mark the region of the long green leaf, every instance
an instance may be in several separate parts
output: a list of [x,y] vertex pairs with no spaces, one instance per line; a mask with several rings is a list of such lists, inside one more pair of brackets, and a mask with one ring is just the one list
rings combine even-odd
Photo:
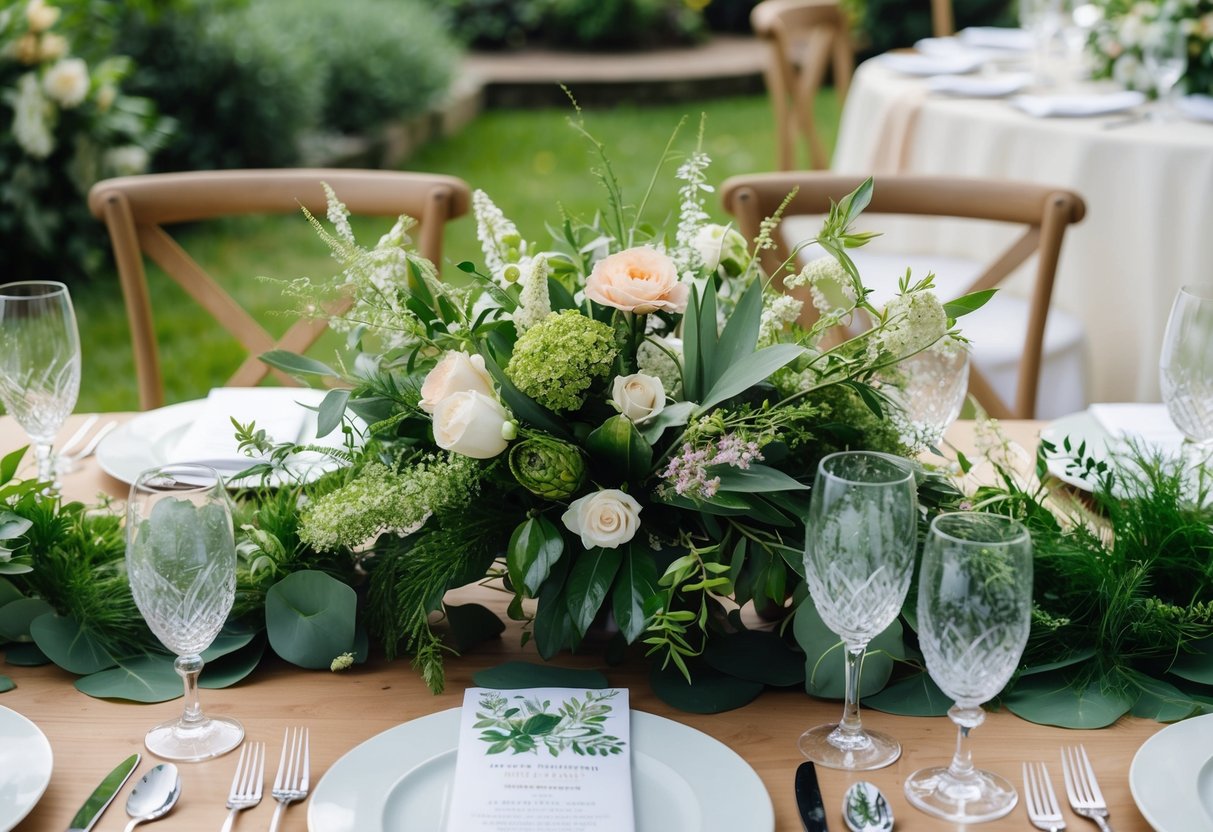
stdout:
[[351,391],[347,389],[333,389],[326,394],[318,409],[316,438],[321,438],[326,436],[341,425],[350,396]]
[[578,555],[573,564],[567,587],[567,605],[577,636],[583,636],[602,606],[623,559],[623,549],[595,547]]
[[627,643],[631,644],[646,630],[648,618],[645,612],[645,601],[657,591],[657,570],[651,551],[640,545],[632,544],[627,547],[612,593],[612,607],[616,621]]
[[701,402],[694,414],[701,415],[714,406],[738,394],[768,378],[772,373],[797,359],[806,352],[804,348],[794,344],[776,344],[753,353],[727,368]]
[[709,388],[718,380],[719,375],[729,367],[755,352],[761,327],[763,283],[761,279],[755,278],[743,293],[721,334],[715,354],[711,377],[704,381]]
[[982,307],[995,295],[997,289],[986,289],[966,295],[943,304],[943,308],[948,318],[957,319]]
[[703,392],[702,377],[702,364],[700,354],[699,332],[697,323],[700,313],[700,305],[698,287],[692,284],[688,306],[683,319],[683,376],[684,394],[690,401],[697,401]]
[[510,540],[507,551],[507,567],[511,581],[516,591],[522,588],[529,597],[536,597],[555,564],[564,552],[564,540],[557,527],[544,516],[540,515],[528,519],[515,528]]
[[585,446],[597,468],[606,472],[613,478],[623,481],[638,482],[648,474],[652,466],[653,448],[631,421],[621,414],[608,419],[600,426],[589,434],[585,441]]
[[730,466],[713,466],[709,468],[709,475],[720,477],[720,490],[733,492],[764,493],[778,491],[808,490],[809,486],[774,468],[758,464],[752,464],[747,470]]
[[259,359],[266,364],[294,376],[301,375],[338,376],[337,372],[321,362],[286,350],[276,349],[262,354]]
[[[715,380],[724,369],[718,363],[718,305],[715,284],[709,280],[702,295],[698,318],[694,323],[698,330],[698,345],[700,361],[701,385],[703,390],[710,390]],[[687,328],[684,320],[684,334]]]

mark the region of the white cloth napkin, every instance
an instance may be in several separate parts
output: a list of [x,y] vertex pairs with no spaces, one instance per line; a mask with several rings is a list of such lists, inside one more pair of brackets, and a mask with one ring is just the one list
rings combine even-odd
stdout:
[[1051,95],[1020,95],[1010,100],[1012,105],[1034,117],[1083,117],[1117,113],[1143,104],[1146,99],[1144,93],[1133,91],[1120,91],[1108,93],[1073,94]]
[[1176,109],[1190,119],[1213,123],[1213,96],[1193,94],[1179,98],[1175,103]]
[[1114,440],[1121,442],[1133,440],[1155,449],[1166,452],[1177,451],[1182,444],[1184,437],[1174,425],[1164,404],[1112,403],[1090,404],[1089,412]]
[[1031,82],[1031,76],[1026,73],[1010,73],[998,75],[978,75],[974,76],[960,75],[944,75],[932,77],[927,84],[932,92],[962,97],[987,98],[999,98],[1016,93],[1028,86]]
[[970,27],[960,31],[957,36],[963,43],[974,47],[989,48],[1013,51],[1031,51],[1035,45],[1034,39],[1030,31],[1018,28],[992,27]]
[[983,63],[983,58],[976,56],[959,54],[948,56],[944,56],[910,53],[887,53],[875,59],[891,70],[905,75],[918,76],[949,75],[965,74],[979,69]]
[[225,475],[247,469],[258,460],[240,453],[232,418],[243,424],[254,421],[258,430],[264,429],[273,443],[298,442],[309,412],[294,401],[303,391],[268,388],[217,388],[210,391],[200,415],[185,432],[165,461],[172,463],[194,462],[209,465]]

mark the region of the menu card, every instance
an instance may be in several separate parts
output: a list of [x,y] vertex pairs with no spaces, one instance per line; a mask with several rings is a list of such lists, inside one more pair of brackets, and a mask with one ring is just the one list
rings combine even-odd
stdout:
[[626,689],[537,688],[516,690],[469,688],[464,696],[455,777],[446,832],[635,832],[631,776],[630,702]]

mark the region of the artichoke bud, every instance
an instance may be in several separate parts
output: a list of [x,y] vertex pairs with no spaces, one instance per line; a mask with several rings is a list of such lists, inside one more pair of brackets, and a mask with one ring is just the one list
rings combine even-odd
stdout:
[[587,468],[581,451],[574,445],[548,437],[532,437],[519,442],[512,447],[509,454],[509,467],[516,480],[531,492],[546,499],[562,499],[570,497],[581,489],[587,476]]

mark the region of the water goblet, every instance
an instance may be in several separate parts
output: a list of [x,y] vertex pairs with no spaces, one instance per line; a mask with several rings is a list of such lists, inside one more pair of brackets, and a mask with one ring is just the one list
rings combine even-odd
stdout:
[[823,766],[856,771],[875,769],[891,764],[900,756],[900,743],[888,735],[862,729],[858,700],[860,672],[867,643],[892,623],[900,612],[912,574],[916,547],[917,508],[914,472],[908,462],[880,453],[851,451],[828,455],[819,463],[810,501],[804,559],[806,578],[812,601],[826,626],[843,639],[846,665],[845,703],[841,722],[808,729],[799,739],[799,748],[808,759]]
[[1021,26],[1033,35],[1034,51],[1034,73],[1036,83],[1043,86],[1049,86],[1054,82],[1047,69],[1054,41],[1062,27],[1062,0],[1019,0],[1018,6]]
[[197,681],[203,666],[202,652],[211,644],[223,626],[234,602],[236,562],[231,504],[217,471],[204,465],[180,464],[143,471],[132,486],[128,503],[126,533],[126,562],[133,599],[151,630],[167,648],[176,654],[175,669],[184,680],[185,704],[182,716],[153,727],[144,741],[150,752],[168,760],[195,761],[219,756],[237,746],[244,737],[244,729],[236,719],[203,715],[199,702]]
[[1187,70],[1188,54],[1188,39],[1186,31],[1179,23],[1170,21],[1159,21],[1152,26],[1142,48],[1143,64],[1154,85],[1157,97],[1157,107],[1151,114],[1155,120],[1166,121],[1171,119],[1172,91]]
[[0,285],[0,401],[31,438],[34,445],[38,480],[56,486],[52,446],[53,439],[75,406],[79,390],[81,357],[76,319],[68,290],[64,284],[51,281],[27,281]]
[[1033,571],[1031,535],[1019,522],[1002,516],[969,512],[942,514],[932,522],[925,545],[919,579],[917,604],[918,634],[930,677],[955,703],[948,713],[960,731],[955,754],[949,766],[919,769],[905,781],[904,790],[909,802],[926,813],[963,824],[992,820],[1008,814],[1019,799],[1013,785],[1000,775],[974,768],[967,740],[970,731],[984,721],[982,706],[1006,685],[1018,664],[1029,635]]
[[1185,285],[1178,293],[1174,301],[1165,333],[1159,362],[1161,392],[1172,421],[1185,437],[1185,445],[1193,462],[1203,459],[1213,448],[1213,291]]
[[901,409],[892,416],[907,446],[930,448],[937,446],[947,429],[959,415],[968,390],[970,355],[964,344],[950,338],[944,338],[931,347],[903,360],[881,376],[882,389],[887,389],[890,397]]

